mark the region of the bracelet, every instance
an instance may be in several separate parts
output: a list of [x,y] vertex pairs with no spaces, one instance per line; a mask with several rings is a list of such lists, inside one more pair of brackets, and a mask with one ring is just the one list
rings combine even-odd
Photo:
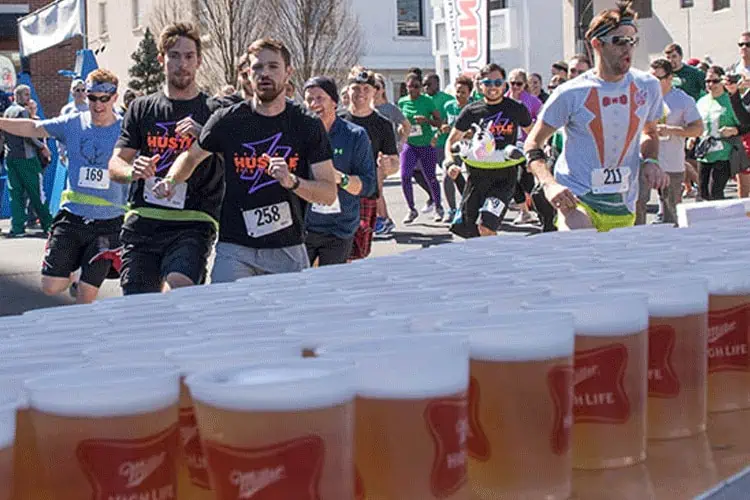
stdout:
[[292,173],[294,180],[293,185],[289,188],[288,189],[288,190],[293,192],[299,188],[301,181],[299,177],[293,174]]
[[535,161],[541,160],[547,162],[547,156],[543,149],[539,148],[535,148],[530,150],[526,152],[526,157],[529,164]]
[[177,183],[173,177],[165,177],[164,180],[170,184],[172,186],[176,185]]
[[133,181],[133,170],[131,167],[126,177],[127,183],[132,183]]
[[648,164],[649,163],[654,164],[658,166],[660,166],[660,163],[658,159],[652,158],[646,158],[642,160],[643,165],[644,164]]

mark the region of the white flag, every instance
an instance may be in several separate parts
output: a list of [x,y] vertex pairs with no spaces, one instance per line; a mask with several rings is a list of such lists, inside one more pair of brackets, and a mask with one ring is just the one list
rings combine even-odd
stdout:
[[84,0],[59,0],[19,19],[18,24],[20,46],[22,56],[27,56],[39,52],[78,35],[84,36],[85,24],[85,13]]
[[478,72],[489,61],[488,48],[488,23],[487,0],[444,0],[444,8],[451,82],[461,74],[471,75]]

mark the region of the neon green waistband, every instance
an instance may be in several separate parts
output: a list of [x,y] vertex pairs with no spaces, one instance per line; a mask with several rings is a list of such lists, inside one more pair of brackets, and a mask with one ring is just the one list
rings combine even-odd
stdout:
[[138,215],[146,218],[159,220],[183,222],[204,222],[211,223],[218,233],[219,227],[219,223],[211,216],[203,212],[195,210],[169,210],[147,207],[132,207],[125,215],[125,220],[132,215]]
[[96,196],[77,192],[70,190],[64,190],[61,195],[61,202],[63,203],[67,202],[100,207],[113,207],[127,210],[127,206],[117,205],[103,198]]
[[503,169],[512,167],[517,166],[525,162],[525,158],[503,162],[478,162],[468,159],[464,158],[463,161],[465,164],[474,168],[491,170],[496,169]]

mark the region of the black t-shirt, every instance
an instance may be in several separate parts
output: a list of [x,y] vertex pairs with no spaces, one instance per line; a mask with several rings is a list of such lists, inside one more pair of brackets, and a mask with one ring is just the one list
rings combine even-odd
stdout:
[[223,96],[218,98],[212,97],[209,101],[209,105],[213,105],[217,108],[221,108],[233,106],[233,105],[244,101],[243,97],[238,93],[234,93],[227,96]]
[[[354,116],[347,109],[337,114],[342,118],[362,127],[366,130],[370,140],[376,166],[379,152],[385,155],[394,155],[398,154],[392,123],[385,117],[377,111],[373,111],[370,115],[363,117]],[[368,198],[376,199],[380,196],[376,185],[375,193]]]
[[222,209],[219,240],[252,248],[278,248],[301,244],[304,240],[304,221],[307,203],[291,191],[284,188],[264,171],[267,165],[263,155],[284,157],[292,172],[303,179],[311,179],[311,165],[332,159],[332,152],[326,131],[321,121],[296,104],[287,101],[285,111],[273,117],[263,116],[255,111],[251,103],[243,102],[216,112],[203,129],[199,144],[204,150],[223,155],[226,174],[226,191]]
[[[123,120],[121,134],[116,147],[136,149],[139,155],[150,156],[160,154],[156,177],[164,177],[180,153],[189,149],[196,139],[182,136],[175,133],[176,123],[186,117],[192,117],[198,124],[205,124],[214,110],[208,95],[201,93],[192,100],[174,100],[168,98],[160,91],[152,95],[137,99],[131,104]],[[205,212],[218,221],[224,190],[224,170],[220,160],[211,158],[199,165],[187,183],[187,190],[183,209]],[[169,210],[174,208],[153,204],[144,200],[144,181],[140,180],[131,184],[129,196],[129,201],[133,207],[148,207]]]
[[509,145],[515,145],[518,139],[518,128],[531,126],[532,120],[528,110],[523,104],[505,97],[499,104],[489,105],[483,99],[469,104],[462,110],[455,124],[456,129],[464,132],[473,128],[471,124],[476,124],[494,136],[497,150],[500,150]]

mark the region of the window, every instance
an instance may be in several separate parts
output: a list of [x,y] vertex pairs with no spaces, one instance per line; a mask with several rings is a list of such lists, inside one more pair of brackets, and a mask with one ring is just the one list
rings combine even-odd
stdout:
[[98,4],[99,24],[99,31],[100,35],[104,35],[108,33],[107,15],[106,2],[101,2]]
[[142,23],[142,14],[140,6],[140,0],[131,0],[132,14],[132,25],[133,29],[141,27]]
[[730,0],[713,0],[713,6],[712,11],[716,11],[724,9],[729,9],[730,7]]
[[445,23],[440,23],[435,25],[435,42],[436,52],[440,53],[444,53],[448,51],[448,43],[447,38],[446,27]]
[[422,0],[397,0],[397,32],[398,36],[410,37],[415,36],[419,37],[424,36],[423,21],[423,7]]
[[681,0],[680,3],[680,7],[683,8],[690,8],[694,7],[694,0]]
[[507,8],[507,0],[489,0],[489,6],[490,10],[496,10],[503,9]]
[[632,5],[633,9],[639,14],[639,19],[650,18],[654,15],[653,14],[652,0],[634,0]]

